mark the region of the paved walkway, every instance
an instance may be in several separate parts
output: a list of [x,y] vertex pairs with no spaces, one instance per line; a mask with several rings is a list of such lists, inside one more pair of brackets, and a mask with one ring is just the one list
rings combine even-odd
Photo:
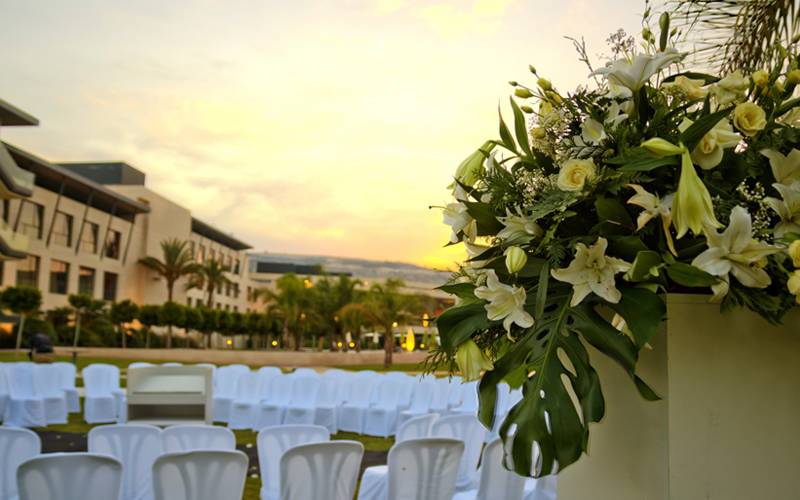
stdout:
[[[82,347],[74,349],[69,347],[55,347],[56,355],[69,356],[76,350],[79,357],[125,359],[148,361],[173,361],[185,363],[198,363],[205,362],[219,364],[241,363],[251,365],[266,365],[282,367],[315,367],[353,365],[379,365],[383,363],[384,354],[382,350],[338,352],[292,351],[261,351],[222,349],[163,349]],[[416,364],[424,361],[429,353],[422,351],[393,353],[393,364]]]

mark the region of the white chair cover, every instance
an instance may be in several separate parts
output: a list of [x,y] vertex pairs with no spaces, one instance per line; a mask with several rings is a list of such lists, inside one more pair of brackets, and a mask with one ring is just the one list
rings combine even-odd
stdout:
[[235,399],[231,403],[228,423],[228,427],[232,429],[249,429],[253,428],[255,424],[256,408],[259,402],[259,397],[260,379],[258,373],[254,372],[248,372],[241,375],[238,380]]
[[337,441],[301,445],[288,449],[280,459],[280,500],[305,500],[314,499],[337,500],[352,500],[355,490],[364,449],[361,443],[353,441]]
[[45,416],[48,425],[53,424],[66,424],[68,414],[66,397],[65,393],[62,389],[62,382],[60,378],[60,369],[50,364],[37,364],[34,368],[34,383],[36,394],[44,400]]
[[20,464],[29,459],[39,455],[41,451],[41,440],[35,432],[22,428],[0,427],[0,499],[17,499],[17,470]]
[[280,425],[283,421],[284,411],[291,398],[294,379],[288,375],[283,375],[271,378],[268,382],[267,398],[262,400],[257,409],[256,424],[254,428],[257,431],[266,427]]
[[259,367],[258,372],[259,376],[263,378],[261,379],[270,378],[282,375],[281,369],[277,367],[268,366],[264,366],[260,368]]
[[396,428],[400,393],[400,389],[406,382],[399,382],[397,378],[390,378],[385,380],[378,388],[376,402],[366,409],[363,432],[365,435],[387,437],[393,434]]
[[315,370],[311,368],[304,368],[296,368],[290,375],[297,377],[320,377],[321,375]]
[[146,362],[133,362],[128,365],[127,369],[129,370],[134,368],[147,367],[156,366],[152,363]]
[[389,452],[388,465],[367,468],[363,475],[357,500],[452,500],[459,464],[464,446],[461,441],[449,439],[438,439],[424,438],[395,444]]
[[284,413],[283,423],[288,425],[295,424],[315,424],[316,402],[322,378],[318,376],[312,377],[300,376],[295,378],[292,387],[292,396],[290,402],[285,406]]
[[8,426],[27,427],[42,427],[47,425],[44,400],[36,394],[34,380],[35,364],[28,362],[19,362],[11,365],[6,371],[8,377],[9,397],[4,418],[4,424]]
[[183,363],[177,362],[164,362],[166,363],[162,363],[161,366],[170,367],[184,366],[183,365]]
[[89,453],[54,453],[43,455],[30,459],[19,466],[17,473],[17,480],[19,492],[19,500],[86,500],[91,499],[116,500],[120,498],[123,471],[122,466],[117,460],[109,456]]
[[210,425],[175,425],[164,429],[161,434],[163,453],[175,453],[199,450],[236,450],[236,435],[228,428]]
[[398,418],[398,426],[400,426],[411,418],[424,415],[432,411],[431,406],[433,393],[436,383],[432,378],[427,377],[415,385],[410,407],[406,410],[399,413]]
[[502,441],[498,439],[492,441],[485,447],[481,460],[479,486],[477,490],[471,490],[457,493],[452,500],[493,500],[497,499],[512,500],[522,500],[526,478],[505,469],[502,464],[504,451]]
[[5,410],[8,403],[9,397],[9,390],[6,372],[6,370],[10,368],[11,364],[7,363],[0,363],[0,419],[2,419],[5,413]]
[[338,432],[337,419],[337,415],[339,384],[335,378],[329,377],[323,377],[320,384],[315,405],[315,411],[313,424],[322,426],[328,429],[331,434]]
[[61,384],[61,388],[64,392],[66,398],[67,410],[70,413],[80,413],[80,401],[79,394],[76,388],[76,368],[74,364],[66,362],[56,362],[51,365],[56,367],[58,371]]
[[164,454],[157,459],[153,467],[153,482],[156,500],[241,500],[247,472],[248,458],[244,453],[237,451],[202,450],[183,453]]
[[403,423],[398,429],[395,436],[395,442],[397,443],[413,439],[420,439],[428,437],[433,423],[438,419],[439,415],[434,413],[418,416],[410,419]]
[[448,396],[448,403],[447,401],[448,408],[454,408],[460,405],[462,401],[462,396],[464,385],[460,376],[453,376],[448,379],[450,386],[450,392]]
[[478,478],[477,469],[482,447],[484,443],[487,431],[474,415],[452,415],[436,419],[431,428],[431,437],[456,439],[462,441],[465,446],[460,465],[456,488],[459,492],[476,488]]
[[212,370],[212,374],[217,368],[217,366],[215,364],[211,363],[197,363],[193,366],[208,368],[209,368]]
[[261,492],[261,500],[277,500],[280,496],[280,461],[284,452],[290,448],[304,444],[328,441],[331,437],[327,430],[323,427],[311,425],[292,425],[288,426],[277,426],[265,428],[258,433],[257,440],[257,447],[262,485]]
[[153,495],[152,486],[152,470],[155,460],[162,454],[161,431],[158,427],[139,424],[120,424],[94,427],[88,434],[88,449],[90,453],[112,456],[122,464],[123,470],[122,491],[121,500],[151,500]]
[[101,364],[92,364],[83,369],[82,374],[85,389],[84,410],[84,420],[88,423],[109,423],[117,421],[120,409],[120,399],[117,393],[119,389],[119,372],[116,366]]
[[[334,380],[337,386],[337,391],[336,402],[337,406],[340,406],[348,400],[350,395],[350,384],[355,377],[355,373],[350,371],[334,369],[323,373],[323,377],[330,380]],[[333,372],[329,375],[327,374]]]
[[444,415],[448,413],[448,403],[450,395],[454,387],[456,387],[448,378],[444,377],[445,378],[433,378],[433,388],[431,398],[431,403],[428,411]]
[[509,386],[505,383],[501,383],[497,385],[497,395],[495,407],[494,422],[490,432],[487,433],[486,442],[488,443],[498,438],[499,438],[499,430],[508,412],[511,395]]
[[557,475],[549,475],[537,479],[529,478],[525,481],[523,497],[524,500],[557,500]]
[[375,383],[375,376],[367,377],[360,374],[349,383],[350,387],[350,394],[346,403],[339,407],[338,418],[338,424],[339,430],[350,432],[354,432],[359,434],[363,433],[364,418],[367,409],[370,405],[371,397]]
[[213,420],[220,422],[227,423],[229,419],[231,404],[235,396],[238,379],[241,375],[250,372],[249,367],[239,364],[222,366],[216,369],[213,376]]
[[398,389],[398,410],[407,410],[410,406],[414,391],[419,382],[419,378],[407,376],[403,378],[396,379],[399,384]]
[[458,415],[477,415],[478,407],[478,381],[471,381],[461,385],[461,402],[458,406],[451,408],[451,414]]

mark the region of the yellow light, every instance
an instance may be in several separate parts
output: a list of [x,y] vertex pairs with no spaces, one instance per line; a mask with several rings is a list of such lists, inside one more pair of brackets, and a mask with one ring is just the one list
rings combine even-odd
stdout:
[[350,348],[354,348],[355,347],[355,343],[353,342],[351,342],[348,344]]
[[277,340],[273,340],[271,343],[271,344],[273,347],[277,347],[278,346],[278,342]]
[[398,327],[398,323],[396,321],[392,323],[392,327],[394,327],[394,328]]
[[342,343],[340,340],[338,343],[337,341],[337,347],[341,348],[343,344]]
[[427,328],[429,325],[429,317],[428,313],[424,313],[423,315],[423,319],[422,323],[423,327]]
[[227,339],[229,340],[226,340],[226,344],[229,346],[230,346],[234,343],[233,342],[231,339]]
[[420,346],[421,349],[424,349],[425,348],[425,344],[423,343],[421,343]]
[[406,335],[406,339],[404,343],[404,347],[406,351],[410,352],[414,350],[415,346],[415,338],[413,330],[409,328]]
[[305,288],[312,288],[314,285],[312,281],[309,279],[307,278],[303,281]]

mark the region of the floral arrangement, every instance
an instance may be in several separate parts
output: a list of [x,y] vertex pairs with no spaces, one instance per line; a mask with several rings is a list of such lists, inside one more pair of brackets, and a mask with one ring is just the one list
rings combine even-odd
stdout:
[[617,58],[594,70],[580,42],[575,44],[591,71],[589,84],[563,94],[531,67],[536,86],[513,82],[511,126],[500,115],[499,138],[487,141],[458,167],[451,189],[454,200],[444,207],[444,220],[452,229],[450,244],[464,243],[468,257],[443,289],[457,297],[457,304],[436,319],[442,344],[433,361],[457,366],[465,379],[481,379],[479,417],[488,427],[494,424],[497,383],[523,388],[524,398],[511,409],[500,428],[510,452],[506,464],[520,474],[539,476],[558,472],[578,460],[586,450],[590,425],[605,415],[600,379],[591,364],[586,343],[622,366],[644,399],[655,400],[659,397],[636,373],[637,358],[657,331],[665,315],[664,292],[705,293],[724,310],[745,306],[775,324],[800,298],[800,102],[796,91],[800,78],[795,47],[781,48],[779,64],[748,74],[715,75],[685,70],[668,13],[659,18],[660,37],[646,27],[641,45],[619,35],[613,48]]

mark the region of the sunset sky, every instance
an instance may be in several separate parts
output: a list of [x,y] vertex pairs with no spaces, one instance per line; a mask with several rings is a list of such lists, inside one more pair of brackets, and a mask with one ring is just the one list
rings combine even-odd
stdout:
[[643,2],[636,0],[579,0],[560,2],[537,0],[289,0],[163,1],[82,0],[78,2],[0,0],[0,44],[3,48],[0,97],[40,118],[40,128],[2,129],[2,138],[53,161],[120,160],[146,171],[148,187],[190,208],[193,214],[251,243],[257,250],[370,258],[448,267],[461,256],[459,249],[442,249],[450,230],[441,224],[441,212],[427,207],[447,202],[446,187],[457,164],[485,139],[497,136],[497,106],[510,92],[509,79],[533,83],[527,69],[529,62],[564,91],[583,81],[588,73],[563,35],[584,36],[592,55],[606,52],[605,38],[619,27],[638,33]]

